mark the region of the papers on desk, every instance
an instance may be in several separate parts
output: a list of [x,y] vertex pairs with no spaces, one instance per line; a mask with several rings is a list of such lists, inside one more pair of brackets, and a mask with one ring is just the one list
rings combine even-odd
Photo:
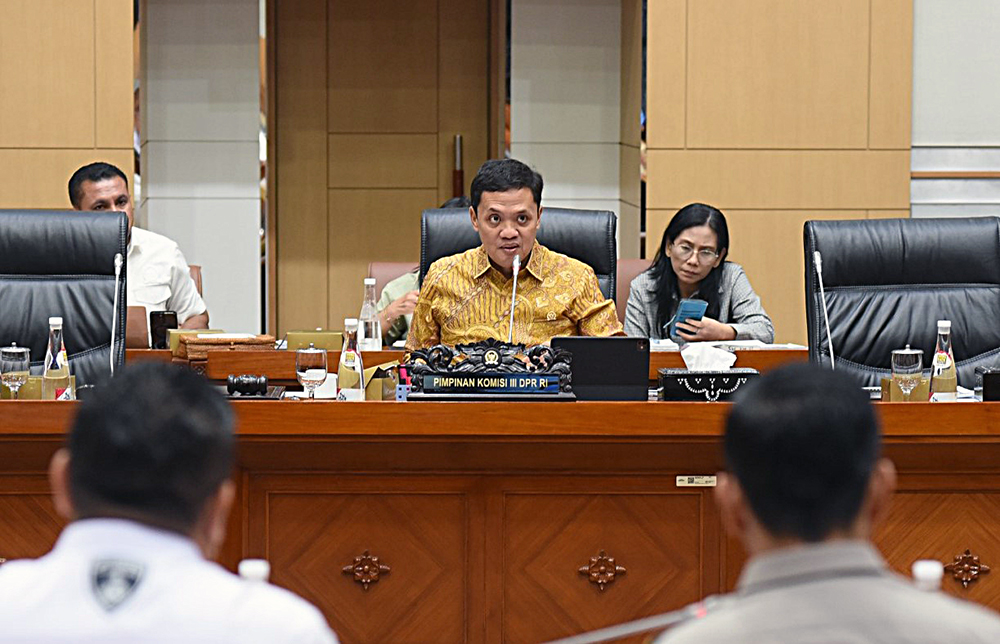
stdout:
[[[725,341],[721,341],[698,343],[733,351],[738,350],[802,350],[808,348],[804,346],[792,343],[772,344],[764,343],[758,340],[729,340]],[[670,339],[653,339],[651,342],[651,351],[655,352],[668,351],[680,351],[680,345]]]

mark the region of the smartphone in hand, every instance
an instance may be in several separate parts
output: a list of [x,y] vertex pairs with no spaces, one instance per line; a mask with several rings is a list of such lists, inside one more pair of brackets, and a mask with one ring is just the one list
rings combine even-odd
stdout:
[[669,329],[669,337],[678,337],[677,322],[684,322],[689,319],[694,320],[701,320],[707,310],[708,302],[698,299],[682,299],[679,304],[675,315]]

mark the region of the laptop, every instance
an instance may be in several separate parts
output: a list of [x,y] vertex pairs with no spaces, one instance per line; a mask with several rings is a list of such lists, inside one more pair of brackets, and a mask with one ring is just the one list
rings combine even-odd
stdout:
[[643,401],[648,400],[650,352],[650,341],[643,337],[591,337],[570,336],[552,338],[550,346],[567,350],[572,354],[571,368],[573,392],[578,400],[630,400]]

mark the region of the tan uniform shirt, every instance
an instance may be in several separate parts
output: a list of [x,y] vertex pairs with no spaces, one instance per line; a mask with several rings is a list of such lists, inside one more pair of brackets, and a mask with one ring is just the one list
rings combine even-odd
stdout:
[[716,609],[700,620],[689,622],[665,633],[656,643],[661,644],[972,644],[1000,643],[1000,616],[981,606],[950,597],[940,592],[927,592],[916,589],[909,581],[889,571],[878,552],[868,543],[845,541],[783,549],[755,557],[746,565],[735,593],[722,600]]

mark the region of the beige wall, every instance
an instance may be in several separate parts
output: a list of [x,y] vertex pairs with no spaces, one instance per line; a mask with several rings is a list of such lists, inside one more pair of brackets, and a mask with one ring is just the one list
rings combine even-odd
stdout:
[[128,0],[0,0],[0,169],[0,208],[70,208],[65,186],[75,168],[94,160],[108,160],[131,175],[133,164],[133,56],[132,3]]
[[805,220],[908,216],[912,37],[912,0],[846,0],[836,4],[782,0],[662,0],[649,3],[647,64],[648,110],[647,257],[655,253],[668,220],[679,207],[696,200],[716,205],[727,214],[731,235],[730,259],[743,265],[775,324],[777,341],[805,343],[802,225]]
[[359,0],[303,0],[277,3],[274,11],[275,133],[277,272],[277,332],[300,328],[342,328],[344,317],[358,315],[363,293],[362,281],[370,261],[419,261],[420,212],[451,197],[454,134],[463,134],[465,187],[487,155],[489,99],[490,3],[486,0],[394,0],[376,3]]

